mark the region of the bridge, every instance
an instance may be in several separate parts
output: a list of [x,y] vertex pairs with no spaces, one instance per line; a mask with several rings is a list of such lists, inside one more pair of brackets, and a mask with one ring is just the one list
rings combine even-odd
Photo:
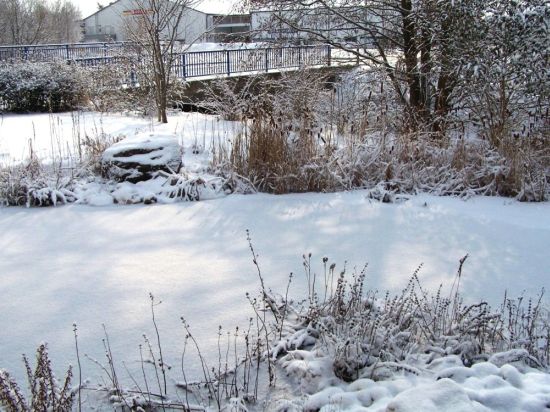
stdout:
[[[311,46],[294,46],[239,48],[228,48],[220,50],[196,51],[187,51],[176,53],[174,65],[172,69],[176,77],[186,80],[211,76],[233,75],[290,70],[306,67],[324,67],[333,65],[332,47],[326,45],[315,45]],[[140,58],[139,51],[131,43],[91,43],[44,45],[12,46],[0,46],[0,64],[6,64],[16,62],[47,62],[64,61],[70,64],[77,64],[84,67],[96,67],[108,64],[116,64],[128,59],[139,62]]]

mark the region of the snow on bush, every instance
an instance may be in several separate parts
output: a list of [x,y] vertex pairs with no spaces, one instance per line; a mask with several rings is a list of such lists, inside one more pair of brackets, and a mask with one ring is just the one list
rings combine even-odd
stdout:
[[157,178],[137,183],[125,182],[107,182],[101,181],[77,185],[74,191],[77,203],[98,206],[114,204],[134,204],[143,203],[147,204],[158,203],[171,203],[179,201],[195,201],[212,199],[222,197],[226,195],[224,179],[215,177],[203,177],[180,173],[181,174],[163,174]]
[[225,163],[218,165],[221,170],[231,170],[249,179],[261,191],[280,193],[315,191],[319,192],[348,190],[356,188],[382,188],[389,194],[388,201],[395,195],[421,192],[447,196],[502,195],[524,201],[542,201],[548,199],[550,192],[550,168],[544,166],[546,161],[531,157],[529,162],[522,162],[519,149],[515,158],[511,161],[482,141],[469,141],[461,140],[434,146],[430,142],[380,133],[373,133],[361,140],[350,144],[330,145],[321,142],[313,130],[298,135],[272,117],[260,117],[253,120],[248,132],[238,137],[233,143],[231,154]]
[[23,354],[23,360],[27,373],[28,384],[30,389],[29,399],[26,399],[26,394],[9,374],[6,370],[0,370],[0,405],[6,407],[6,410],[15,412],[26,411],[44,411],[49,410],[59,412],[70,412],[73,408],[75,401],[77,391],[72,389],[72,380],[73,376],[72,367],[69,367],[64,379],[60,382],[56,377],[49,358],[47,344],[42,344],[37,348],[35,370],[32,372],[30,360]]
[[35,206],[39,207],[70,203],[75,201],[76,197],[72,190],[72,178],[53,172],[39,162],[36,157],[33,156],[24,164],[0,168],[0,205],[13,206],[24,206],[28,207]]
[[221,177],[192,175],[184,172],[168,174],[163,172],[156,178],[139,183],[106,181],[95,176],[85,173],[79,176],[65,175],[48,167],[42,166],[38,172],[30,172],[28,164],[0,169],[0,205],[9,206],[44,207],[72,203],[102,206],[117,204],[125,205],[143,203],[147,204],[158,203],[171,203],[179,201],[197,201],[222,197],[235,189],[228,189],[230,180]]
[[463,258],[454,284],[448,297],[441,288],[433,295],[423,289],[416,271],[402,293],[396,296],[382,295],[365,289],[366,268],[348,278],[345,267],[338,275],[335,265],[329,266],[325,257],[322,276],[318,276],[312,270],[310,257],[304,257],[305,274],[308,282],[308,298],[302,302],[294,302],[286,297],[276,297],[264,291],[265,307],[271,309],[275,320],[273,334],[278,338],[268,352],[271,360],[284,370],[300,393],[309,395],[301,411],[361,410],[365,408],[383,411],[430,411],[453,410],[540,411],[550,406],[550,314],[542,303],[542,295],[533,300],[505,298],[501,307],[495,310],[485,302],[465,305],[459,291]]
[[[496,195],[514,197],[522,201],[545,201],[550,195],[550,169],[548,161],[548,138],[536,137],[503,139],[498,148],[489,140],[483,140],[482,132],[474,124],[463,119],[464,113],[449,119],[448,136],[436,139],[429,130],[410,130],[405,126],[395,92],[382,73],[359,68],[343,74],[333,83],[324,75],[309,72],[286,74],[276,81],[255,78],[241,84],[227,81],[216,85],[209,93],[209,106],[222,116],[242,119],[244,131],[234,139],[219,158],[213,160],[220,172],[233,172],[248,179],[261,191],[276,193],[337,191],[364,188],[385,192],[382,197],[387,201],[400,194],[428,193],[453,196]],[[265,92],[254,94],[258,87]]]
[[78,66],[61,63],[31,63],[27,62],[0,66],[0,103],[5,110],[17,112],[55,112],[75,109],[85,104],[87,95],[88,85],[84,72]]

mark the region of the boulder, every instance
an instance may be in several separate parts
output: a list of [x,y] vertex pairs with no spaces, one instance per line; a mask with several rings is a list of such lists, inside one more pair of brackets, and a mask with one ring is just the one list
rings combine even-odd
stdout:
[[126,138],[114,144],[104,151],[101,160],[102,173],[105,178],[121,182],[125,181],[133,183],[149,180],[158,176],[160,170],[169,173],[176,173],[181,169],[183,149],[174,135],[167,135],[146,133]]

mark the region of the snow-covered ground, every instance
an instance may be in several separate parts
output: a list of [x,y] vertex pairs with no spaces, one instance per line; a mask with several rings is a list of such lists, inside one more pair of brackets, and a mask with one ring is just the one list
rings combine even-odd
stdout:
[[[164,302],[157,308],[162,337],[170,363],[178,364],[184,334],[178,316],[184,315],[207,352],[214,353],[217,325],[229,328],[245,322],[250,313],[243,293],[258,291],[258,285],[245,238],[245,230],[250,228],[267,284],[277,291],[284,291],[289,272],[301,273],[301,254],[311,252],[319,263],[324,255],[339,264],[360,265],[369,261],[368,286],[396,291],[402,288],[418,264],[425,263],[420,278],[431,289],[453,279],[459,258],[470,252],[463,279],[464,294],[471,299],[485,298],[497,303],[506,289],[515,296],[526,291],[533,295],[542,287],[550,285],[548,245],[550,241],[550,204],[521,204],[497,198],[473,199],[467,202],[450,198],[417,197],[401,205],[387,205],[369,201],[363,191],[350,193],[276,196],[265,195],[233,196],[211,201],[170,205],[95,208],[78,205],[44,209],[5,208],[0,210],[0,274],[0,314],[0,366],[21,374],[20,353],[31,353],[39,341],[49,342],[56,366],[75,361],[71,323],[76,321],[80,330],[81,351],[101,358],[102,322],[108,326],[116,358],[132,362],[139,358],[137,348],[143,332],[151,334],[148,291]],[[297,296],[303,295],[305,280],[297,275],[291,293]],[[96,370],[92,365],[86,364],[86,375]]]
[[[80,352],[103,360],[102,323],[107,327],[116,363],[126,362],[131,371],[137,369],[142,333],[153,336],[148,293],[163,301],[156,309],[165,358],[174,367],[169,375],[180,381],[179,363],[185,334],[179,316],[186,317],[206,356],[217,358],[217,325],[230,329],[237,325],[245,326],[251,313],[244,292],[257,293],[259,285],[246,240],[246,229],[250,230],[267,286],[283,294],[290,271],[296,273],[289,295],[303,297],[307,288],[302,272],[302,253],[311,253],[318,272],[322,270],[321,259],[326,256],[339,267],[368,264],[367,287],[399,292],[419,264],[424,264],[419,276],[425,287],[434,291],[441,283],[451,284],[461,257],[471,254],[464,267],[462,289],[467,299],[499,303],[506,289],[511,296],[537,294],[542,287],[550,288],[550,204],[523,204],[504,198],[474,198],[467,201],[419,195],[402,204],[383,204],[369,199],[365,190],[348,193],[285,195],[234,195],[210,201],[148,206],[114,206],[95,207],[75,205],[44,209],[0,208],[0,366],[13,372],[21,380],[24,376],[20,353],[32,354],[39,342],[48,341],[55,368],[76,363],[72,327],[73,322],[78,323]],[[195,114],[180,114],[163,127],[135,117],[83,115],[80,123],[113,134],[134,133],[136,129],[176,132],[186,148],[185,165],[204,166],[204,154],[194,155],[189,148],[196,143],[208,145],[213,136],[224,140],[231,124],[221,127],[215,119]],[[73,138],[71,114],[51,117],[46,115],[4,116],[0,125],[0,151],[12,162],[24,153],[28,138],[34,139],[34,149],[45,159],[52,153],[49,134],[53,122],[64,138],[58,146],[62,147]],[[97,381],[101,374],[97,367],[83,358],[83,375]],[[434,389],[444,392],[452,389],[448,384],[433,383]],[[198,374],[198,361],[188,366],[190,375]]]
[[[135,115],[111,114],[103,114],[92,112],[75,112],[71,113],[45,114],[0,114],[0,165],[18,162],[28,157],[30,145],[39,159],[46,161],[65,159],[78,159],[77,145],[88,137],[94,139],[104,133],[113,137],[130,136],[142,132],[152,132],[175,135],[187,149],[186,155],[192,154],[192,146],[196,145],[199,150],[212,147],[212,142],[218,143],[230,138],[240,130],[238,123],[224,121],[212,116],[208,116],[197,113],[171,113],[169,124],[159,124],[151,119]],[[183,158],[188,169],[195,169],[199,160],[201,167],[205,162],[204,157],[191,156]]]

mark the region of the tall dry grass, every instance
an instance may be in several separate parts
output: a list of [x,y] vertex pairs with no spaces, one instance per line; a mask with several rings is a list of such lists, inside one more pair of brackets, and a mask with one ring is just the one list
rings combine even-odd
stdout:
[[255,109],[243,116],[243,131],[214,163],[218,169],[233,171],[251,181],[261,191],[280,193],[315,191],[320,192],[368,188],[380,188],[391,193],[408,193],[425,192],[441,195],[465,196],[480,195],[497,195],[513,197],[523,201],[542,201],[548,199],[550,191],[550,137],[546,135],[544,125],[550,121],[542,115],[528,125],[523,135],[503,130],[498,140],[486,139],[483,127],[464,114],[455,112],[445,120],[446,127],[445,134],[434,134],[429,126],[423,129],[411,131],[392,91],[379,73],[343,76],[337,83],[330,83],[326,75],[309,72],[286,74],[274,84],[266,80],[269,94],[255,97]]

